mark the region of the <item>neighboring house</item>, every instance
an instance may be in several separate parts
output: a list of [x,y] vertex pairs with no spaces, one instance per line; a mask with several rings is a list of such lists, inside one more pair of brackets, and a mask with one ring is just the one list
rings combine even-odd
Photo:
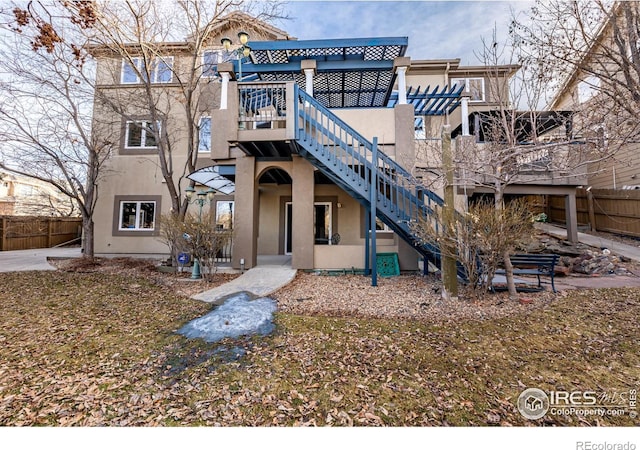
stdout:
[[30,216],[63,216],[78,215],[78,211],[74,208],[70,199],[48,184],[33,178],[6,172],[0,170],[0,215]]
[[[573,71],[566,78],[550,104],[550,109],[555,110],[567,109],[577,111],[577,121],[581,116],[586,117],[587,124],[575,138],[593,141],[604,159],[588,166],[587,185],[597,189],[640,189],[640,135],[638,131],[638,118],[637,97],[640,84],[637,79],[638,61],[633,61],[631,45],[637,48],[637,22],[634,22],[631,29],[625,27],[624,22],[628,17],[621,7],[635,9],[635,21],[639,13],[638,6],[633,2],[616,2],[612,7],[613,13],[601,27]],[[608,100],[608,95],[620,98],[631,96],[634,91],[635,113],[615,105]],[[628,131],[618,125],[625,119],[632,121],[630,133],[625,136]],[[630,76],[635,79],[634,85],[624,78],[625,71],[631,71]],[[616,125],[605,123],[609,120],[618,121]],[[618,82],[627,88],[617,87]],[[627,142],[619,143],[622,137]]]
[[[221,62],[210,55],[223,54],[220,39],[240,32],[237,20],[221,23],[204,60],[218,61],[215,66],[206,66],[202,75],[210,78],[201,90],[201,129],[197,171],[189,177],[217,191],[211,206],[217,214],[215,227],[234,229],[232,265],[248,268],[255,266],[258,255],[290,255],[294,269],[359,269],[370,265],[369,246],[373,244],[379,253],[398,253],[401,270],[416,270],[421,256],[438,262],[431,249],[416,245],[407,223],[417,214],[428,213],[428,205],[441,203],[441,193],[416,184],[412,177],[425,177],[431,163],[416,153],[420,141],[436,138],[447,116],[454,130],[464,123],[458,134],[470,134],[468,120],[474,113],[491,110],[494,104],[485,86],[488,68],[459,66],[459,60],[412,61],[406,54],[407,37],[299,41],[268,25],[260,26],[252,18],[249,29],[251,54],[242,64],[243,79],[238,83],[238,62]],[[156,144],[146,131],[148,118],[139,116],[137,121],[128,121],[97,105],[93,120],[113,126],[107,132],[120,138],[120,149],[108,162],[110,175],[102,180],[95,218],[95,253],[105,255],[167,255],[168,249],[158,238],[158,218],[168,211],[168,193],[157,168]],[[136,80],[116,55],[97,51],[98,89],[118,93],[137,92]],[[509,193],[554,193],[575,199],[575,180],[562,185],[564,179],[534,183],[526,181],[511,187]],[[175,68],[180,68],[181,51],[189,43],[166,44]],[[185,130],[169,116],[160,127],[178,137]],[[171,74],[158,73],[157,84],[171,89]],[[184,164],[186,149],[175,148],[175,168]],[[458,204],[464,205],[477,186],[458,193]],[[503,77],[510,77],[517,67],[507,66],[499,68]],[[185,179],[181,185],[183,193],[190,181]],[[372,227],[376,241],[367,238]]]

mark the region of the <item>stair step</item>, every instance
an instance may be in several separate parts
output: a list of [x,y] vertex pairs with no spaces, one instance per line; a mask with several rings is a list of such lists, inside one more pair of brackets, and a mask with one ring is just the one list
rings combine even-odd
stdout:
[[[299,90],[299,102],[309,105],[304,111],[314,109],[319,110],[323,118],[322,123],[308,122],[314,131],[323,133],[323,142],[326,138],[330,145],[318,141],[313,133],[306,133],[307,126],[298,129],[298,143],[304,151],[298,152],[323,172],[348,194],[365,205],[370,205],[369,198],[370,187],[366,179],[367,174],[374,167],[371,162],[362,157],[360,151],[365,148],[371,148],[372,144],[342,125],[344,123],[330,111]],[[404,240],[411,245],[426,259],[439,265],[440,257],[437,247],[419,244],[417,238],[413,235],[407,222],[419,212],[424,216],[429,214],[427,207],[420,198],[418,192],[410,190],[397,182],[403,182],[403,174],[407,171],[380,152],[383,157],[384,164],[389,168],[389,172],[378,170],[379,178],[383,184],[391,189],[390,197],[394,195],[402,201],[400,206],[385,195],[377,195],[378,206],[377,213],[384,220],[393,225],[392,229]],[[338,140],[345,130],[352,143]],[[431,197],[439,199],[432,193],[424,188],[423,192],[428,192],[428,204],[431,205]],[[343,158],[351,158],[354,168],[343,162]],[[298,118],[308,120],[306,113],[301,111]],[[355,169],[359,164],[365,169],[363,173]]]

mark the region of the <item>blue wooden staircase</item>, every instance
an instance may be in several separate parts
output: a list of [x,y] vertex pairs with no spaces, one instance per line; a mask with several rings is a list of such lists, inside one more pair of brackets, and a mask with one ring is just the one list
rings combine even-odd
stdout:
[[[418,251],[425,259],[425,271],[428,261],[441,268],[441,254],[436,246],[419,242],[408,225],[420,217],[433,221],[437,230],[440,225],[434,221],[433,206],[443,206],[443,199],[419,184],[411,174],[385,154],[377,149],[377,145],[367,140],[315,99],[295,85],[296,142],[299,155],[311,162],[315,167],[369,210],[375,201],[376,216],[400,237]],[[372,196],[372,176],[375,183],[375,196]],[[458,274],[464,279],[464,273],[459,265]]]

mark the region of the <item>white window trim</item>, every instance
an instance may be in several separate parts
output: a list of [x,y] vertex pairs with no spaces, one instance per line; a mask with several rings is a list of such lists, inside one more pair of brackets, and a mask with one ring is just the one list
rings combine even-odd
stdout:
[[[124,149],[158,149],[157,143],[158,139],[156,139],[156,145],[152,146],[143,145],[143,141],[145,145],[146,143],[147,126],[143,125],[142,127],[141,146],[128,146],[129,136],[130,124],[138,123],[139,124],[147,124],[152,121],[146,120],[139,120],[137,121],[127,121],[125,127],[125,134]],[[157,122],[158,135],[160,134],[161,128],[161,123]]]
[[[332,241],[333,231],[333,206],[332,202],[314,202],[314,220],[315,218],[315,206],[320,205],[329,206],[329,230],[328,245],[333,245]],[[287,251],[286,247],[288,238],[289,230],[287,226],[289,215],[289,210],[288,206],[292,206],[293,202],[285,202],[285,210],[284,243],[284,255],[291,255],[292,253]],[[315,244],[315,232],[314,234],[314,245],[321,245],[319,244]],[[315,220],[313,226],[315,227]]]
[[[150,200],[133,201],[131,200],[121,200],[119,206],[119,212],[118,231],[139,231],[144,232],[155,231],[157,207],[156,201]],[[134,228],[122,228],[123,212],[123,205],[126,203],[136,203],[136,219]],[[153,223],[153,227],[149,228],[140,228],[141,204],[143,203],[152,203],[154,206]]]
[[121,71],[120,84],[140,84],[140,76],[136,72],[134,77],[136,77],[135,81],[125,81],[124,77],[125,75],[125,68],[131,65],[135,67],[135,69],[139,71],[140,67],[140,63],[142,59],[139,57],[132,57],[131,60],[132,64],[125,58],[122,59],[121,64]]
[[[154,67],[151,76],[151,83],[156,84],[168,84],[173,82],[174,73],[173,75],[174,56],[169,56],[167,57],[155,57],[153,60]],[[134,73],[136,78],[135,81],[124,81],[125,69],[131,63],[123,57],[121,65],[121,72],[120,83],[127,85],[142,84],[142,79],[140,75],[142,72],[141,67],[143,59],[142,57],[132,57],[131,61],[137,72]],[[171,79],[167,81],[158,81],[158,66],[157,62],[164,62],[169,68],[171,76]]]

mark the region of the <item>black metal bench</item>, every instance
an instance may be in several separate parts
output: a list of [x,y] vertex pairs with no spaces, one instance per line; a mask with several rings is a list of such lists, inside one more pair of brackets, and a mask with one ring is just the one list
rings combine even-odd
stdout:
[[[538,288],[542,289],[540,276],[549,276],[551,279],[551,285],[554,293],[557,292],[554,284],[555,266],[559,259],[559,255],[555,254],[516,254],[510,256],[510,260],[513,267],[513,275],[536,275],[538,282]],[[495,274],[505,274],[505,269],[498,269]]]

